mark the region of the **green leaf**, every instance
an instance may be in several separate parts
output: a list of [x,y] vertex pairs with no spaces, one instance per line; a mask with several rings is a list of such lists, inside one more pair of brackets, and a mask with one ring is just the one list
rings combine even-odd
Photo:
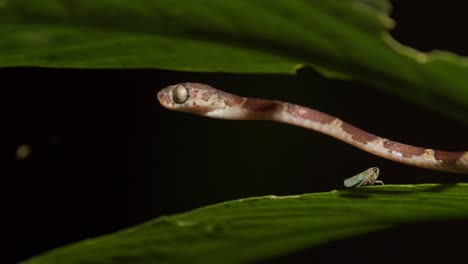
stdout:
[[394,24],[387,14],[391,8],[386,0],[238,0],[234,1],[200,0],[195,4],[189,0],[109,0],[101,1],[87,0],[77,1],[55,0],[0,0],[0,66],[33,66],[87,68],[152,68],[176,70],[245,73],[277,73],[292,74],[301,67],[311,66],[330,77],[359,80],[449,114],[468,123],[468,62],[466,58],[445,52],[422,53],[400,45],[391,38],[386,31]]
[[445,185],[425,184],[423,185],[388,185],[283,197],[269,196],[236,200],[205,207],[186,213],[158,218],[152,221],[112,234],[80,242],[54,250],[31,259],[25,263],[160,263],[164,262],[177,263],[234,263],[267,259],[334,240],[346,238],[404,223],[468,218],[468,184]]

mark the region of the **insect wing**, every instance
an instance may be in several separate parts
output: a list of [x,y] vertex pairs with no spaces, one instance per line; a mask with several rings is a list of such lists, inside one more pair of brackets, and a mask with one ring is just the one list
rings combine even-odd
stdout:
[[359,187],[361,183],[367,179],[372,172],[371,170],[367,170],[365,171],[360,173],[352,177],[345,180],[344,181],[345,188],[346,187],[350,188],[355,187]]

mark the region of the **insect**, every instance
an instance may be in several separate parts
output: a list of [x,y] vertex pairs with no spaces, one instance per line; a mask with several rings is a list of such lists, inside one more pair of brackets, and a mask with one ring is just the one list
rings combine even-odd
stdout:
[[384,185],[384,184],[381,180],[377,180],[377,179],[379,175],[379,168],[375,167],[372,167],[356,175],[345,180],[344,179],[344,183],[345,187],[352,188],[358,188],[362,186],[372,185],[379,184]]

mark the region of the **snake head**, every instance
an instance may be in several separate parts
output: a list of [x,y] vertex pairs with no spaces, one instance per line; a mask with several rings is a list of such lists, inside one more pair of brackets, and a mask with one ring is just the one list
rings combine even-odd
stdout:
[[[171,110],[192,113],[200,115],[205,115],[214,117],[223,118],[219,113],[233,105],[234,103],[238,103],[241,98],[237,96],[218,90],[208,85],[197,83],[181,83],[172,85],[165,88],[158,92],[157,98],[161,105],[166,108]],[[237,102],[233,102],[234,99]]]

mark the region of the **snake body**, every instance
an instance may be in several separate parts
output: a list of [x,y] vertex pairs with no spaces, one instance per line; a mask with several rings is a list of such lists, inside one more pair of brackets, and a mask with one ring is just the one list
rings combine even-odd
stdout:
[[303,127],[326,134],[375,155],[397,162],[419,167],[435,170],[459,173],[468,173],[468,151],[457,152],[443,151],[417,147],[393,141],[371,134],[330,115],[304,106],[273,100],[242,97],[225,92],[204,84],[196,83],[181,83],[166,87],[160,91],[157,96],[162,106],[172,110],[186,112],[214,118],[237,120],[268,120]]

